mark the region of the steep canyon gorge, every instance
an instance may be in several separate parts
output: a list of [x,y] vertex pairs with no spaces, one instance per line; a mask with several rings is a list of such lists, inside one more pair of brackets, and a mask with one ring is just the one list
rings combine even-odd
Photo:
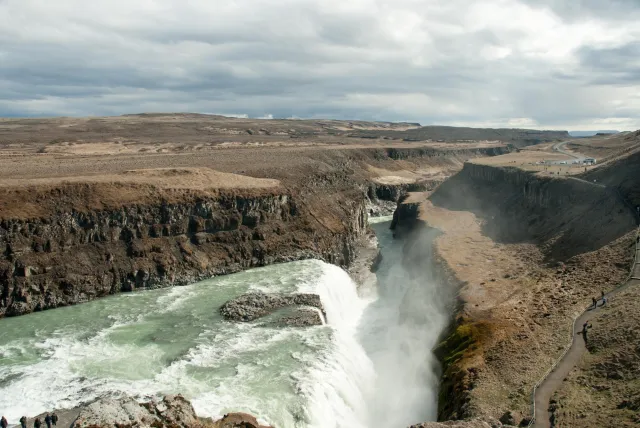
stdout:
[[[62,171],[47,181],[0,185],[0,266],[2,323],[17,332],[1,337],[7,347],[1,388],[31,388],[34,372],[58,375],[62,380],[56,387],[71,392],[46,399],[36,394],[29,395],[38,406],[16,409],[37,414],[51,406],[76,407],[118,391],[142,400],[180,392],[189,398],[199,415],[217,418],[230,410],[251,412],[277,427],[404,426],[423,422],[468,419],[462,426],[475,427],[529,424],[532,387],[562,351],[572,317],[602,288],[611,288],[625,279],[630,265],[636,222],[633,195],[622,186],[604,185],[573,177],[545,177],[513,167],[486,165],[481,159],[513,152],[514,146],[506,145],[390,146],[297,149],[285,166],[273,160],[286,154],[275,148],[236,163],[232,151],[220,150],[216,157],[174,156],[168,168],[160,157],[134,169],[127,162],[106,181],[89,174],[72,180],[75,158],[62,159]],[[320,295],[327,326],[279,328],[221,321],[218,309],[229,299],[252,292],[309,293]],[[227,175],[198,187],[170,185],[175,176],[190,181],[210,168]],[[71,342],[59,341],[58,333],[72,330],[60,310],[87,324]],[[125,178],[148,168],[161,177],[155,182],[132,182]],[[91,363],[95,356],[84,353],[83,346],[104,354],[110,369]],[[113,380],[105,373],[129,359],[138,360]],[[18,368],[18,356],[32,353],[33,366]],[[64,365],[56,352],[68,352],[74,364]],[[33,339],[18,344],[21,328]],[[282,393],[287,405],[268,398]],[[179,330],[183,341],[165,333]],[[140,348],[120,347],[130,340]],[[4,400],[4,406],[18,406],[15,401]],[[42,321],[51,328],[36,327]]]

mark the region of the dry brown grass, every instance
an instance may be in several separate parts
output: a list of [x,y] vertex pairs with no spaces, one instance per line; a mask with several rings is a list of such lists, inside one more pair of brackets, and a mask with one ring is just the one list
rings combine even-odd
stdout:
[[0,187],[52,186],[62,184],[96,183],[111,184],[135,184],[150,185],[162,189],[192,189],[196,190],[217,189],[231,189],[236,188],[247,189],[275,187],[281,185],[277,179],[262,179],[238,174],[218,172],[206,167],[181,167],[179,168],[156,168],[128,170],[119,173],[95,175],[84,175],[65,177],[18,179],[5,178],[0,180]]

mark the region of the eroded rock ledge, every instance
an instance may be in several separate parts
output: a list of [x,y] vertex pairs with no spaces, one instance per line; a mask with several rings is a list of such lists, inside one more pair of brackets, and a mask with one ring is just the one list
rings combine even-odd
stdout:
[[[304,293],[300,293],[288,295],[284,294],[270,294],[259,292],[254,292],[242,295],[227,302],[220,309],[220,313],[228,320],[247,322],[256,320],[272,313],[280,309],[300,306],[313,307],[319,309],[323,317],[327,318],[319,296],[315,294]],[[312,310],[299,309],[279,319],[279,321],[289,325],[319,325],[323,323],[319,313]]]

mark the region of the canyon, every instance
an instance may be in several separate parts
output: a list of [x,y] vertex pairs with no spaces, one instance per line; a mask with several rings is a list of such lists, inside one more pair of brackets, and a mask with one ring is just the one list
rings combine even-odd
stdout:
[[637,134],[607,151],[605,163],[580,175],[553,176],[510,164],[539,145],[565,137],[565,133],[513,132],[505,141],[488,131],[475,134],[465,128],[443,136],[447,130],[404,124],[375,124],[329,121],[253,121],[192,115],[144,115],[115,118],[0,121],[0,249],[0,317],[12,317],[87,302],[119,293],[183,285],[244,270],[300,260],[316,259],[345,268],[355,278],[366,276],[378,253],[371,250],[368,217],[393,213],[393,234],[402,241],[402,262],[410,278],[426,278],[441,284],[449,324],[433,347],[441,365],[437,420],[467,420],[440,425],[433,421],[416,426],[527,426],[531,421],[531,390],[566,346],[572,317],[603,290],[610,290],[626,278],[632,261],[637,222]]

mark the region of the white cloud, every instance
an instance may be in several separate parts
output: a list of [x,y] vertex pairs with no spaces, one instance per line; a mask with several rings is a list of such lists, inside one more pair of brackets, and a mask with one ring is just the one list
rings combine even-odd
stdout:
[[[630,46],[640,43],[639,4],[630,0],[573,0],[569,9],[561,0],[398,0],[391,2],[380,0],[238,0],[227,2],[164,0],[127,1],[123,0],[3,0],[0,9],[0,115],[59,115],[116,114],[147,111],[212,111],[228,114],[240,112],[249,116],[302,117],[323,117],[387,120],[404,119],[426,123],[554,128],[587,127],[612,122],[626,129],[640,128],[639,73],[633,64],[638,55]],[[606,64],[597,58],[610,58]]]

